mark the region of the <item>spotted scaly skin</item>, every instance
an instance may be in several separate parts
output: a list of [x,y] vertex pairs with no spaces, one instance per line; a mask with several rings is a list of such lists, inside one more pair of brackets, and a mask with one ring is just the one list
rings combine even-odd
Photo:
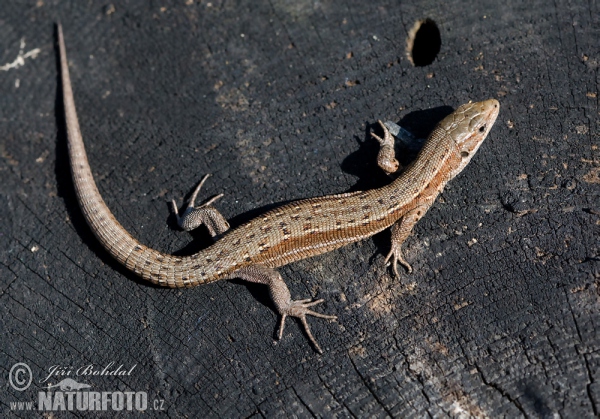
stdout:
[[[95,235],[107,251],[119,262],[142,278],[158,285],[175,288],[196,286],[222,279],[237,278],[268,285],[275,305],[282,318],[279,336],[281,336],[286,315],[300,318],[311,341],[317,350],[321,351],[306,322],[306,315],[335,319],[308,309],[321,301],[309,302],[305,300],[293,301],[285,284],[274,268],[296,261],[321,254],[369,237],[393,225],[392,246],[387,259],[392,258],[394,273],[398,262],[412,270],[402,255],[401,246],[417,221],[423,216],[447,183],[466,166],[488,134],[498,115],[499,103],[493,99],[463,105],[439,123],[428,138],[415,160],[399,177],[388,185],[377,189],[304,199],[278,207],[228,232],[228,224],[212,206],[204,204],[215,227],[211,233],[216,236],[224,235],[208,248],[190,256],[182,257],[165,254],[143,245],[126,231],[114,217],[104,202],[95,184],[87,158],[77,117],[69,74],[62,29],[59,24],[58,29],[63,95],[72,176],[81,211]],[[388,172],[397,168],[387,128],[382,124],[386,134],[382,146],[388,147],[380,165]],[[183,217],[179,225],[187,225]]]

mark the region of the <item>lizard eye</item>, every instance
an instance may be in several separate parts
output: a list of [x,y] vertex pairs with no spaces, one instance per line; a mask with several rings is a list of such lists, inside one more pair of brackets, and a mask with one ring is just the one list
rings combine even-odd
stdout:
[[485,131],[486,127],[485,123],[484,125],[479,128],[479,132],[483,133]]
[[463,151],[460,153],[462,158],[467,158],[469,156],[469,152],[465,151]]

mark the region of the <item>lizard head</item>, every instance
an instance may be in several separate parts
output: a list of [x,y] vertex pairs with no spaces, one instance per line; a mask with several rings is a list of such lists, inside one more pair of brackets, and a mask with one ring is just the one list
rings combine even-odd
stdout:
[[494,99],[491,99],[480,102],[465,104],[461,106],[447,118],[452,119],[448,122],[449,127],[454,128],[449,130],[456,145],[461,160],[456,172],[459,173],[469,162],[472,157],[476,152],[490,131],[499,113],[499,102]]

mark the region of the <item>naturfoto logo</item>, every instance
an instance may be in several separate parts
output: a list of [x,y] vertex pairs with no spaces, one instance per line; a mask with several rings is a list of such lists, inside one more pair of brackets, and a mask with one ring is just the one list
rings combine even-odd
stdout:
[[[98,391],[95,384],[80,382],[80,377],[87,377],[110,376],[114,377],[131,376],[137,365],[127,366],[113,362],[103,365],[90,364],[77,367],[54,365],[50,367],[42,374],[43,378],[37,383],[46,383],[42,385],[36,384],[30,367],[26,363],[20,362],[13,365],[9,373],[8,380],[11,387],[22,396],[19,400],[9,401],[10,409],[14,411],[114,411],[144,411],[148,410],[161,411],[165,409],[164,399],[158,398],[149,399],[147,391]],[[33,398],[25,391],[30,388],[31,384],[38,387],[37,397]]]

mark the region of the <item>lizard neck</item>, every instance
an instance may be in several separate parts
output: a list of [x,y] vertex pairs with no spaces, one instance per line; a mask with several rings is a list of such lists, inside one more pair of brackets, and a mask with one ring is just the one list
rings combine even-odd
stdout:
[[[400,176],[391,183],[381,189],[381,194],[397,200],[398,208],[409,206],[413,207],[424,200],[433,202],[448,182],[457,174],[454,169],[461,161],[460,155],[454,141],[446,131],[437,127],[432,133],[415,159]],[[405,212],[401,211],[400,216]]]

